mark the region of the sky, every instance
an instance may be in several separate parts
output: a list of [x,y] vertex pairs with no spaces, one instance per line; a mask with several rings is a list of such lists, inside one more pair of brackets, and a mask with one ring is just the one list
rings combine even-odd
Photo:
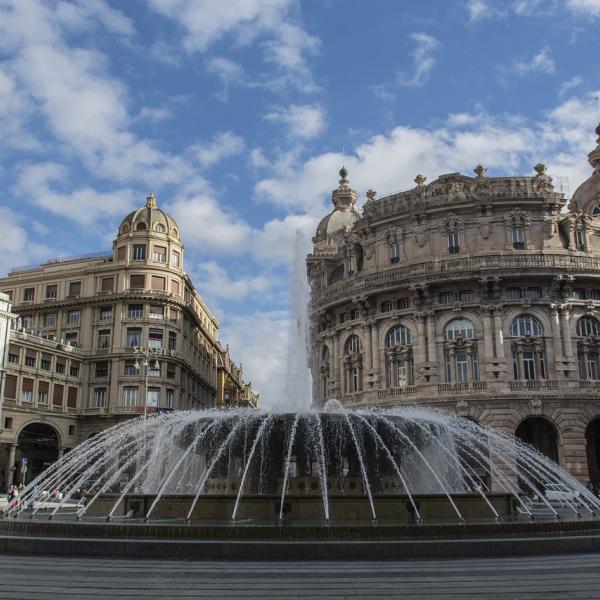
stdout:
[[417,173],[431,180],[448,171],[471,174],[477,163],[488,167],[488,176],[532,174],[535,163],[543,162],[567,196],[592,172],[585,155],[594,147],[599,89],[600,0],[0,0],[0,275],[13,266],[110,248],[122,217],[155,192],[160,206],[179,222],[185,247],[185,268],[220,321],[220,335],[267,406],[277,402],[285,386],[286,356],[290,326],[290,275],[297,228],[310,240],[319,221],[331,208],[331,191],[338,185],[338,169],[345,164],[362,203],[369,187],[383,195],[412,187]]

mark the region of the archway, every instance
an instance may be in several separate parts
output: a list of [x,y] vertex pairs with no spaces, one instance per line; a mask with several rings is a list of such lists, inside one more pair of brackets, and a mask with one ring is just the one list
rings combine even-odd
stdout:
[[[59,445],[58,434],[54,428],[44,423],[31,423],[22,429],[18,437],[18,447],[20,456],[19,465],[16,475],[16,480],[20,483],[26,483],[31,481],[50,465],[58,459],[59,453]],[[23,459],[26,459],[26,465],[27,469],[23,471]]]
[[589,474],[589,478],[594,488],[600,488],[600,417],[597,417],[590,422],[587,427],[585,432],[588,470]]
[[[557,433],[555,427],[547,420],[542,417],[528,417],[520,423],[516,430],[515,434],[517,438],[533,447],[539,452],[557,463],[559,462],[558,453]],[[531,474],[522,456],[519,456],[517,461],[519,473],[530,478]],[[543,490],[531,490],[530,487],[522,477],[519,477],[519,485],[522,490],[529,493]],[[536,482],[536,488],[540,486]]]

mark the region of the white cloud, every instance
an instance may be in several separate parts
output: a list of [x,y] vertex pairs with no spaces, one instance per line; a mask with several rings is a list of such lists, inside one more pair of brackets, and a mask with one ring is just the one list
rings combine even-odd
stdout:
[[600,17],[600,0],[567,0],[567,8],[569,9],[574,13],[582,16],[595,17]]
[[412,54],[414,61],[414,74],[408,77],[404,72],[397,73],[397,83],[402,86],[416,87],[424,85],[429,78],[431,72],[435,64],[435,60],[433,55],[440,45],[437,39],[430,35],[423,33],[412,33],[409,37],[414,44],[415,48]]
[[170,119],[174,117],[173,113],[168,109],[164,107],[157,107],[153,108],[149,107],[143,107],[136,116],[135,120],[142,121],[149,121],[155,123]]
[[584,80],[581,76],[576,76],[562,83],[559,87],[559,95],[564,95],[568,93],[575,88],[583,84]]
[[515,61],[511,67],[508,70],[513,72],[520,76],[525,76],[534,73],[554,74],[555,70],[555,64],[549,48],[545,47],[541,51],[534,55],[529,59],[525,60]]
[[207,60],[207,69],[209,73],[213,74],[219,78],[222,84],[222,90],[215,95],[220,101],[228,101],[230,87],[236,85],[246,85],[247,79],[243,67],[234,61],[223,57],[213,57]]
[[325,112],[320,106],[312,105],[292,105],[285,107],[278,107],[273,109],[264,115],[264,119],[271,122],[280,123],[286,126],[290,138],[307,140],[318,136],[322,132],[325,127]]
[[236,362],[242,363],[246,381],[251,380],[254,389],[260,393],[263,406],[273,406],[280,401],[285,379],[288,343],[290,326],[288,311],[272,311],[270,312],[257,312],[241,315],[228,314],[221,322],[220,337],[230,345],[233,357]]
[[319,46],[319,40],[305,31],[301,25],[297,16],[299,6],[296,0],[229,0],[225,2],[215,2],[211,0],[148,0],[149,4],[156,12],[176,22],[184,30],[183,44],[188,52],[205,52],[216,43],[226,39],[241,47],[256,43],[262,48],[265,60],[290,76],[289,81],[305,89],[315,89],[306,57],[316,53]]
[[205,144],[196,144],[190,147],[190,151],[197,159],[203,167],[208,167],[213,166],[224,159],[241,153],[245,147],[245,142],[243,138],[229,131],[224,132],[217,132],[211,141]]
[[501,17],[506,14],[488,0],[469,0],[466,6],[469,18],[469,22],[471,24],[497,17]]
[[102,226],[101,221],[123,216],[136,205],[135,193],[130,189],[122,189],[101,193],[87,186],[81,187],[69,192],[58,191],[51,186],[62,187],[63,182],[68,179],[68,173],[65,167],[56,163],[47,162],[23,167],[19,173],[15,189],[30,202],[50,212],[67,218],[85,226]]
[[0,254],[2,257],[2,261],[0,269],[0,275],[4,275],[13,267],[19,266],[39,260],[46,259],[53,253],[48,246],[30,240],[28,236],[28,219],[16,213],[6,206],[0,206]]

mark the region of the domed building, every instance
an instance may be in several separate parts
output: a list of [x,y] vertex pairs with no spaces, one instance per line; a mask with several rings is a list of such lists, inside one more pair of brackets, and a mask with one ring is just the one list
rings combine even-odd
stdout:
[[[0,482],[29,480],[68,449],[97,432],[124,419],[155,412],[214,407],[225,397],[221,388],[229,379],[217,376],[222,348],[218,341],[218,323],[184,269],[184,250],[178,225],[171,216],[159,208],[155,196],[149,195],[144,206],[126,216],[119,226],[111,251],[51,260],[42,264],[16,268],[5,278],[0,279],[0,292],[6,294],[16,316],[8,340],[0,403],[0,450]],[[23,458],[28,461],[24,473],[17,466]],[[242,398],[258,399],[250,389]]]
[[565,197],[555,189],[543,163],[536,165],[530,177],[488,177],[484,166],[476,166],[473,178],[457,173],[442,175],[427,185],[425,177],[418,175],[411,190],[380,198],[370,189],[361,214],[356,211],[357,192],[351,189],[345,169],[339,187],[333,193],[334,210],[319,224],[307,265],[312,294],[311,313],[313,352],[311,359],[315,404],[321,405],[334,397],[350,408],[422,404],[448,411],[519,436],[537,447],[583,481],[600,485],[600,198],[600,139],[588,158],[595,172],[574,194],[567,209]]

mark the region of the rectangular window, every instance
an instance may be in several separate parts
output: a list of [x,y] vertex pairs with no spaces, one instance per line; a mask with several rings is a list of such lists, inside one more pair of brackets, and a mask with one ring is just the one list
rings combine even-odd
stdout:
[[138,394],[139,388],[131,386],[125,386],[123,389],[122,407],[136,407],[138,404]]
[[54,384],[53,389],[53,406],[62,406],[63,404],[64,386],[59,384]]
[[398,242],[394,242],[389,244],[389,256],[390,264],[398,263],[400,260],[400,246]]
[[459,253],[460,248],[459,243],[459,236],[457,232],[452,232],[448,234],[448,245],[449,253],[452,254]]
[[133,247],[133,260],[145,260],[146,256],[146,245],[138,244],[134,244]]
[[109,371],[109,365],[107,361],[102,361],[104,362],[99,362],[95,363],[95,377],[97,378],[101,378],[108,377]]
[[57,297],[57,285],[48,285],[46,288],[46,299],[56,299]]
[[144,314],[144,304],[128,304],[128,312],[127,314],[128,318],[143,318]]
[[505,299],[510,300],[517,300],[521,299],[522,293],[521,295],[521,290],[520,288],[510,287],[512,288],[507,288],[505,291]]
[[77,406],[78,388],[69,386],[68,388],[67,397],[67,406],[70,408],[77,408]]
[[176,379],[176,365],[172,363],[167,363],[166,370],[166,374],[167,378],[174,379]]
[[171,293],[175,295],[179,295],[180,293],[180,286],[179,282],[175,280],[171,280]]
[[5,379],[4,396],[6,399],[10,399],[15,400],[17,392],[17,376],[6,374]]
[[[66,370],[66,363],[57,361],[55,367],[55,371],[60,374],[64,374]],[[59,360],[63,360],[65,359],[61,359]]]
[[142,345],[141,341],[142,329],[140,328],[127,328],[127,347],[133,347]]
[[64,341],[67,345],[75,347],[78,347],[78,336],[77,332],[67,332],[69,333],[65,333]]
[[353,320],[360,318],[360,311],[357,309],[355,309],[351,311],[350,315],[350,319]]
[[69,296],[73,297],[77,297],[80,296],[81,292],[81,283],[82,282],[79,281],[75,282],[70,282],[69,287]]
[[44,316],[44,326],[47,327],[51,327],[55,325],[56,323],[56,314],[54,313],[49,313]]
[[579,229],[575,231],[575,236],[576,246],[577,250],[581,251],[585,251],[586,249],[584,232]]
[[512,234],[513,248],[520,250],[526,249],[525,248],[524,232],[522,228],[516,227],[512,229]]
[[133,289],[145,289],[145,275],[131,275],[130,278],[130,288]]
[[149,362],[148,369],[149,376],[156,377],[160,377],[161,375],[161,365],[159,361],[158,360],[154,360]]
[[165,407],[171,409],[174,407],[174,390],[170,389],[166,389],[165,403]]
[[44,405],[48,405],[49,401],[49,382],[38,381],[38,395],[37,400],[38,404]]
[[471,356],[472,364],[472,378],[475,382],[479,380],[479,370],[478,351],[476,350],[472,350]]
[[69,372],[71,377],[78,377],[79,375],[80,370],[80,366],[78,362],[71,361]]
[[30,329],[32,327],[33,321],[33,317],[28,315],[23,315],[21,318],[21,324],[22,328],[26,329]]
[[459,291],[458,296],[459,301],[464,302],[469,302],[473,301],[474,296],[472,290],[463,290]]
[[32,402],[33,398],[33,390],[34,380],[25,378],[22,381],[21,397],[21,401],[26,402]]
[[407,298],[401,298],[396,301],[396,307],[401,310],[404,309],[408,309],[409,307],[409,299]]
[[4,422],[4,429],[8,430],[12,430],[13,426],[13,418],[11,417],[5,417]]
[[166,279],[163,277],[152,275],[151,278],[151,289],[153,290],[164,291],[166,286]]
[[169,315],[169,319],[171,323],[176,323],[179,317],[179,314],[177,310],[171,307]]
[[147,407],[158,407],[160,402],[160,388],[156,387],[149,387],[147,391]]
[[157,262],[166,263],[166,255],[167,251],[166,247],[158,246],[154,246],[153,249],[153,260]]
[[40,363],[40,368],[43,370],[47,370],[48,372],[51,368],[51,357],[48,355],[42,355],[42,357]]
[[536,379],[535,356],[533,351],[525,351],[522,353],[523,361],[523,373],[524,379],[528,380],[532,380]]
[[355,270],[355,265],[354,258],[355,257],[351,256],[347,258],[346,265],[347,274],[351,275],[353,274]]
[[169,332],[168,337],[168,349],[174,351],[175,351],[177,346],[177,334],[174,332]]
[[35,288],[25,288],[24,290],[23,301],[33,301],[35,297]]
[[589,379],[595,380],[599,380],[599,374],[600,372],[598,367],[599,363],[599,356],[597,352],[589,351],[587,357],[587,368]]
[[163,346],[163,335],[164,335],[162,330],[150,329],[149,334],[148,344],[149,348],[156,348],[161,349]]
[[157,319],[161,320],[164,319],[164,307],[151,305],[150,308],[149,317],[152,319]]
[[80,311],[69,311],[67,317],[67,324],[71,325],[75,325],[79,324],[80,320]]
[[106,278],[102,278],[101,283],[101,291],[106,292],[112,292],[114,289],[114,277],[110,277]]
[[127,252],[127,248],[126,246],[122,246],[117,248],[117,261],[121,261],[126,259]]
[[8,290],[1,292],[5,294],[9,297],[9,299],[12,303],[13,297],[13,291],[11,290]]
[[108,350],[110,347],[110,329],[101,329],[98,333],[98,350]]
[[455,353],[456,369],[456,382],[466,382],[468,379],[467,356],[466,352],[461,351]]
[[444,292],[439,294],[438,300],[440,304],[450,304],[454,302],[454,293],[452,292]]
[[30,367],[35,367],[36,365],[36,355],[27,353],[25,357],[25,366]]
[[19,354],[11,350],[8,355],[8,362],[12,364],[18,364],[19,360]]
[[94,388],[93,396],[93,400],[91,406],[94,408],[102,408],[106,406],[107,389],[103,387],[101,388]]
[[135,361],[131,360],[127,360],[124,364],[124,375],[129,376],[134,376],[138,374],[138,370],[135,365]]
[[394,309],[394,305],[393,301],[386,301],[381,304],[381,311],[384,312],[389,312],[393,310]]
[[537,287],[529,287],[531,288],[527,288],[527,298],[530,299],[540,299],[542,296],[542,292],[541,288]]
[[99,320],[102,321],[108,321],[112,320],[112,311],[113,311],[112,307],[101,307],[99,310]]
[[345,322],[347,319],[347,315],[346,313],[342,313],[339,315],[340,323],[341,323]]
[[171,265],[175,267],[179,267],[180,265],[180,255],[177,251],[172,251],[171,256]]

